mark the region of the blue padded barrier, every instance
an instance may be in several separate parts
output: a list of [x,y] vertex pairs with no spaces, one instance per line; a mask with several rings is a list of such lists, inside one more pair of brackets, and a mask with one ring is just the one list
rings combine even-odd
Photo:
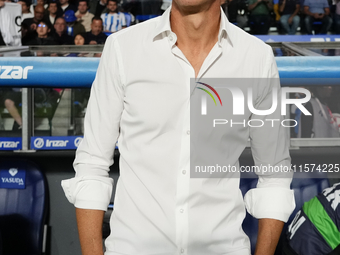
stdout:
[[[0,86],[25,87],[42,87],[65,88],[75,88],[90,87],[94,79],[99,62],[99,58],[79,58],[41,57],[14,58],[8,57],[2,57],[0,60],[1,71],[0,69]],[[340,85],[340,57],[280,57],[276,59],[281,79],[282,86],[330,85]],[[27,72],[27,78],[25,75],[25,69]],[[3,73],[8,71],[8,75]],[[7,70],[4,68],[13,68]]]
[[[13,57],[4,57],[0,59],[1,72],[0,79],[0,86],[5,85],[15,87],[50,87],[59,88],[90,87],[95,77],[99,62],[99,58],[72,58],[50,57],[27,57],[23,58]],[[4,66],[14,67],[18,66],[22,68],[22,74],[20,74],[18,68],[13,68],[10,74],[11,77],[4,78],[3,74],[5,70]],[[25,70],[27,70],[27,78],[25,75]],[[12,73],[14,72],[19,73],[18,75]]]

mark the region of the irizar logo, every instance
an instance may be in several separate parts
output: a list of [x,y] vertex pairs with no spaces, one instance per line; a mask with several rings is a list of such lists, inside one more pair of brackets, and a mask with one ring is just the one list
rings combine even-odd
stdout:
[[27,66],[23,68],[24,67],[18,66],[0,66],[0,79],[27,79],[28,73],[29,70],[33,70],[33,66]]
[[0,148],[17,148],[19,143],[21,142],[17,141],[18,142],[11,141],[1,141],[0,144]]
[[70,141],[68,140],[46,140],[46,147],[66,147],[68,142]]
[[[46,143],[46,147],[52,147],[50,148],[61,147],[66,147],[69,140],[48,140],[47,138]],[[39,149],[43,147],[45,144],[45,142],[43,138],[36,138],[34,141],[34,146]]]
[[81,137],[79,137],[75,139],[74,144],[77,148],[78,147],[83,138]]
[[44,145],[44,140],[41,138],[36,138],[34,141],[34,146],[37,148],[42,148]]

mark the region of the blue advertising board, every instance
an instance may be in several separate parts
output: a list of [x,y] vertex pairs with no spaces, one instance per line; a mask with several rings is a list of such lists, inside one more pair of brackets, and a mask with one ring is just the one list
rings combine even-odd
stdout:
[[20,137],[0,137],[0,150],[18,150],[22,149],[22,138]]
[[41,137],[31,137],[31,149],[40,150],[72,150],[77,149],[80,143],[83,138],[82,136],[43,136]]

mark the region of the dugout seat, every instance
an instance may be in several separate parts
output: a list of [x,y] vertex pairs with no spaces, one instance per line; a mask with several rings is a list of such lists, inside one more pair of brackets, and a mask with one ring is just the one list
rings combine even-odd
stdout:
[[43,174],[35,164],[26,160],[0,160],[0,176],[6,176],[9,172],[13,178],[19,176],[16,172],[20,173],[25,172],[25,189],[7,188],[0,188],[0,235],[2,246],[2,255],[40,255],[45,253],[46,234],[47,226],[46,224],[48,208],[48,196],[46,180]]
[[[289,225],[297,211],[301,209],[303,203],[309,200],[318,194],[324,189],[330,186],[326,173],[320,173],[316,172],[312,174],[310,173],[302,173],[295,176],[290,187],[294,190],[294,194],[296,203],[296,207],[288,221],[285,225],[281,237],[285,234],[288,224]],[[243,223],[243,228],[245,232],[250,238],[252,254],[254,254],[257,239],[258,225],[258,220],[254,218],[247,212],[246,218]],[[249,189],[255,188],[258,180],[255,174],[251,175],[246,178],[241,178],[240,183],[240,187],[243,197]],[[279,243],[275,255],[281,255],[281,243]]]

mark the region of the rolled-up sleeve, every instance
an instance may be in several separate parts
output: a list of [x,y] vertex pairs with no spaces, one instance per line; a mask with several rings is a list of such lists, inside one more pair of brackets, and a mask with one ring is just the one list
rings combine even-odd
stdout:
[[[290,189],[290,185],[293,175],[290,171],[291,160],[289,154],[289,146],[288,127],[283,127],[281,123],[283,118],[281,115],[281,92],[277,66],[273,55],[271,49],[268,53],[268,58],[264,67],[265,73],[264,77],[269,77],[258,82],[259,86],[254,105],[255,109],[264,110],[270,109],[272,105],[272,91],[276,89],[278,92],[278,99],[277,110],[268,115],[252,115],[252,119],[262,119],[267,124],[260,128],[256,127],[250,128],[250,136],[251,148],[255,164],[261,171],[257,172],[259,178],[257,187],[248,191],[244,198],[247,211],[253,216],[258,219],[265,218],[275,219],[287,222],[290,215],[295,207],[294,192]],[[274,119],[276,121],[267,121]],[[285,125],[290,125],[286,122]]]
[[119,125],[123,108],[124,89],[122,80],[123,72],[120,65],[120,56],[117,49],[119,46],[113,34],[106,42],[98,68],[96,76],[91,89],[91,93],[85,118],[84,129],[84,137],[76,152],[76,157],[73,165],[76,173],[74,178],[62,181],[62,186],[68,200],[78,208],[87,209],[94,209],[106,211],[111,198],[113,184],[113,180],[109,177],[109,168],[113,163],[114,148],[119,135]]

